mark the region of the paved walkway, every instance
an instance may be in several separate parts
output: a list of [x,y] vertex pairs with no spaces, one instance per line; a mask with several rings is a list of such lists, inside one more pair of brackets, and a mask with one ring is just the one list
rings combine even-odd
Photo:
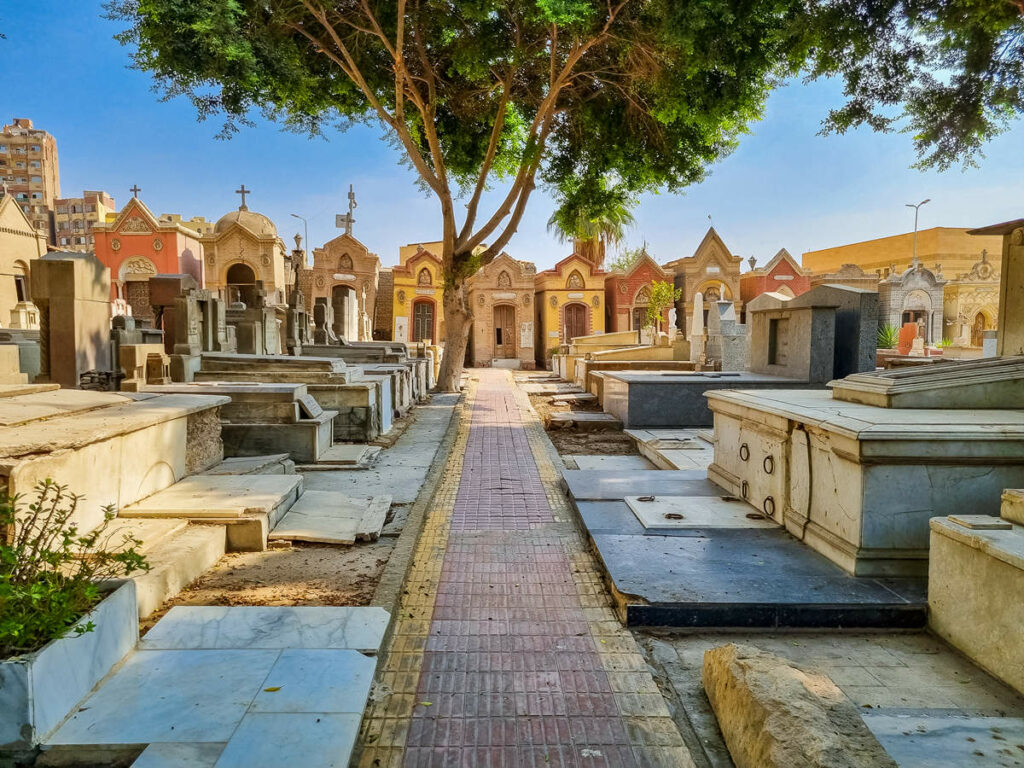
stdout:
[[391,644],[378,679],[381,687],[363,722],[359,766],[389,768],[452,766],[471,768],[658,766],[685,768],[693,764],[632,637],[615,618],[598,570],[571,518],[541,426],[528,401],[504,370],[479,370],[462,409],[456,442],[419,542]]

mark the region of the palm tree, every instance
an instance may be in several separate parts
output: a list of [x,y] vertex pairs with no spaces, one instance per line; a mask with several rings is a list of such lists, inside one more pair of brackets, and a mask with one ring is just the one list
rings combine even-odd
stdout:
[[624,239],[626,230],[636,222],[631,211],[636,202],[632,197],[613,188],[607,189],[601,184],[600,194],[584,200],[572,194],[551,214],[546,227],[562,242],[573,242],[576,253],[591,261],[598,267],[602,267],[607,247],[617,245]]

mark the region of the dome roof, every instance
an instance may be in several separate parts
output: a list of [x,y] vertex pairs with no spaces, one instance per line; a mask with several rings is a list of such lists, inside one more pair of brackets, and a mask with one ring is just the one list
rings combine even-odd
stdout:
[[257,212],[250,211],[246,206],[235,211],[230,212],[221,217],[216,223],[214,232],[219,234],[229,228],[232,224],[237,223],[254,233],[263,236],[277,236],[277,229],[269,218]]

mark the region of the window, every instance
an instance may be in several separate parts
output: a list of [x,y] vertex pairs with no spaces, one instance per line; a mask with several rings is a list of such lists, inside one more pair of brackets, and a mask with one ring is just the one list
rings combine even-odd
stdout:
[[61,238],[60,239],[60,244],[65,246],[68,245],[68,239],[67,237],[63,237]]
[[26,149],[23,147],[17,147],[14,151],[18,154],[26,154]]
[[85,238],[83,237],[78,237],[77,239],[77,243],[80,244],[85,244]]
[[41,176],[35,175],[30,177],[30,181],[33,183],[40,183],[43,181],[42,180]]
[[30,149],[31,149],[32,152],[40,152],[42,148],[38,145],[32,145]]
[[23,161],[19,161],[15,163],[16,167],[16,168],[23,169],[27,166],[26,165]]
[[29,163],[30,167],[35,168],[41,168],[41,162],[37,160],[34,160]]
[[0,144],[0,153],[7,153],[8,150],[6,145],[4,145]]
[[25,276],[21,275],[15,275],[14,278],[17,301],[20,302],[24,302],[28,300],[28,294],[26,280]]
[[96,208],[94,204],[90,204],[86,206],[86,211],[89,212],[95,212]]
[[27,183],[27,178],[22,176],[23,177],[17,177],[16,179],[16,183],[23,184]]
[[42,199],[42,193],[40,192],[32,192],[31,194],[31,198],[37,200]]

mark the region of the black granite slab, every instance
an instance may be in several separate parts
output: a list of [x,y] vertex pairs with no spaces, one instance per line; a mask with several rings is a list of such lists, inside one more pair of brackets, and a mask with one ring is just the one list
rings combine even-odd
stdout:
[[723,490],[707,479],[706,470],[623,471],[617,473],[605,470],[564,470],[563,481],[573,502],[603,500],[623,500],[628,496],[660,495],[691,496],[720,496],[724,494]]
[[616,523],[618,513],[609,506],[583,505],[580,516],[596,525],[590,535],[615,590],[626,596],[626,625],[715,628],[910,628],[925,626],[927,606],[923,579],[880,579],[851,576],[823,556],[788,535],[784,530],[705,528],[669,535],[600,532],[618,526],[625,531],[631,527],[626,519]]

